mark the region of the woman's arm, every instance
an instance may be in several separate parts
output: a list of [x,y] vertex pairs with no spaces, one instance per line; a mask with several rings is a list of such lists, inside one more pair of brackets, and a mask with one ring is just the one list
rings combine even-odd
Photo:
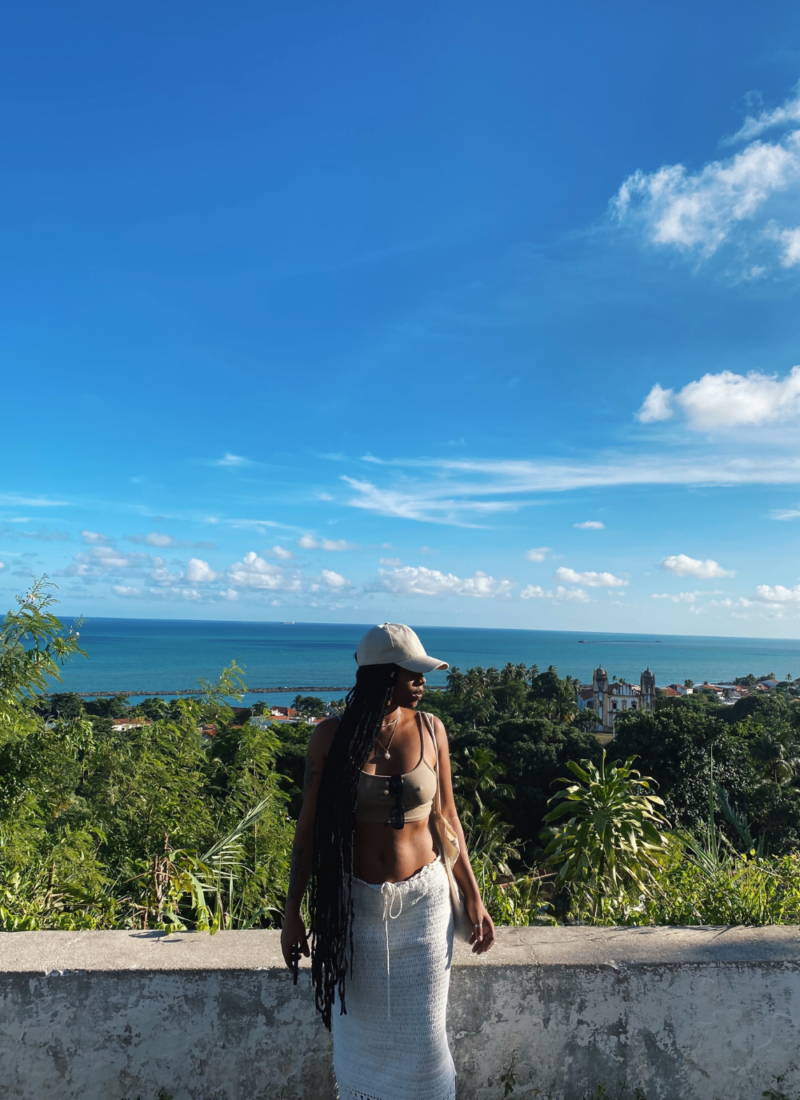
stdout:
[[290,875],[281,940],[282,953],[288,968],[292,966],[291,954],[293,945],[298,943],[303,954],[309,956],[309,946],[301,914],[301,904],[309,881],[313,846],[314,821],[321,778],[325,762],[339,719],[324,720],[315,727],[308,745],[305,767],[302,808],[296,825],[292,853]]
[[438,765],[442,815],[452,826],[459,838],[460,856],[453,869],[457,883],[464,897],[466,909],[473,927],[473,936],[470,940],[474,953],[483,953],[489,950],[495,941],[495,928],[481,898],[478,886],[469,860],[464,833],[456,808],[452,785],[452,775],[448,741],[444,725],[438,717],[433,717],[438,753]]

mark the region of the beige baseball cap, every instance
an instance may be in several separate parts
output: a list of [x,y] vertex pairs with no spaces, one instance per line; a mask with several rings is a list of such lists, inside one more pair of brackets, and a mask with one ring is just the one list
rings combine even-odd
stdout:
[[423,673],[436,669],[443,670],[450,668],[447,663],[427,655],[417,634],[409,627],[401,624],[383,623],[372,628],[360,640],[356,654],[356,659],[359,666],[393,663],[406,670]]

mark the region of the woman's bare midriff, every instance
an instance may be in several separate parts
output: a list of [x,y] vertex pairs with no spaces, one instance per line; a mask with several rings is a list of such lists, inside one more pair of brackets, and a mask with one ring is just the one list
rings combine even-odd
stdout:
[[399,882],[407,879],[437,858],[428,820],[407,822],[399,831],[388,824],[356,823],[354,839],[354,875],[365,882],[377,885],[386,882]]

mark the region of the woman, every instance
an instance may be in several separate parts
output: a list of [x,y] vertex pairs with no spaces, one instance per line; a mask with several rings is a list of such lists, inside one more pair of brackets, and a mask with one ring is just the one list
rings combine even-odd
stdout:
[[427,655],[416,634],[406,626],[387,623],[369,630],[359,644],[356,657],[359,668],[343,716],[318,723],[309,743],[303,804],[296,831],[281,950],[289,967],[293,945],[310,954],[300,903],[310,879],[312,974],[318,1011],[333,1032],[335,1073],[340,1100],[455,1100],[455,1072],[445,1030],[454,916],[447,873],[436,851],[428,819],[439,788],[442,814],[458,835],[461,854],[453,869],[472,928],[470,942],[475,953],[487,952],[495,940],[495,928],[482,902],[470,864],[453,797],[446,731],[439,719],[415,714],[425,686],[424,672],[449,666]]

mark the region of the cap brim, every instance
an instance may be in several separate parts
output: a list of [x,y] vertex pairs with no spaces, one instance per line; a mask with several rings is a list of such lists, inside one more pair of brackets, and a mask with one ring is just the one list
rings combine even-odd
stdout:
[[406,670],[415,672],[424,673],[436,670],[445,670],[449,668],[449,664],[429,656],[422,656],[402,661],[396,662],[398,666]]

